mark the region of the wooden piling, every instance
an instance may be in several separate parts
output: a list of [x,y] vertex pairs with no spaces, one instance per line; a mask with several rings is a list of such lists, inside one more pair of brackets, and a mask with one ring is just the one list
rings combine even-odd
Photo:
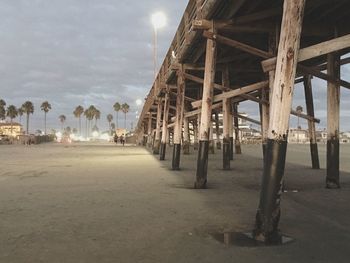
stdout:
[[215,154],[215,143],[213,138],[214,130],[214,126],[213,128],[214,122],[215,121],[211,121],[210,125],[209,138],[209,153],[211,154]]
[[[340,188],[339,175],[339,131],[340,97],[340,85],[334,83],[328,82],[327,89],[327,167],[326,184],[326,188],[332,189],[336,188]],[[327,60],[327,74],[339,80],[340,76],[340,58],[337,53],[333,53],[328,55]]]
[[159,154],[160,144],[161,123],[162,109],[162,100],[161,97],[158,101],[157,108],[156,127],[155,132],[155,137],[153,147],[153,154]]
[[216,149],[220,150],[221,149],[220,132],[220,127],[219,116],[218,112],[215,112],[215,126],[216,142]]
[[184,127],[183,138],[183,154],[186,155],[190,154],[190,140],[189,127],[189,123],[188,118],[184,117],[184,121],[183,123]]
[[233,120],[234,124],[235,138],[235,152],[236,154],[240,154],[242,153],[241,148],[240,138],[239,133],[239,129],[238,112],[238,105],[239,104],[235,103],[233,105],[233,116],[234,114]]
[[233,130],[233,117],[232,112],[233,112],[231,100],[230,101],[230,114],[231,112],[229,119],[229,130],[230,138],[229,136],[230,145],[229,152],[230,160],[233,160],[234,145],[233,132],[234,128]]
[[[308,122],[308,127],[310,142],[310,151],[311,155],[312,169],[320,169],[319,159],[318,152],[318,147],[316,137],[316,133],[315,122],[309,119]],[[306,75],[303,79],[306,104],[307,111],[307,115],[314,117],[314,113],[313,94],[312,89],[311,76],[310,75]]]
[[167,129],[168,124],[169,106],[170,106],[169,95],[169,91],[167,88],[167,91],[165,95],[164,105],[163,114],[162,129],[162,133],[160,149],[160,160],[165,160],[166,148],[167,141],[168,137],[168,127]]
[[292,105],[292,101],[299,48],[305,0],[295,0],[293,1],[284,1],[280,40],[278,50],[275,79],[270,104],[270,115],[267,146],[263,172],[259,206],[256,217],[255,228],[253,232],[254,239],[267,243],[281,243],[282,239],[278,229],[278,225],[280,217],[280,202],[282,186],[282,180],[284,172],[287,144],[289,125],[289,117]]
[[[204,79],[202,99],[201,104],[201,119],[199,137],[199,146],[197,163],[196,180],[194,187],[197,188],[206,188],[207,180],[208,151],[209,149],[209,134],[211,122],[212,105],[213,93],[213,86],[215,77],[216,63],[216,45],[215,41],[211,39],[207,39],[206,48],[205,68],[204,75]],[[212,21],[212,26],[211,31],[214,32],[214,24]]]
[[177,89],[176,110],[176,116],[173,139],[173,148],[172,169],[175,170],[179,170],[180,168],[180,164],[181,142],[182,133],[183,117],[184,106],[185,84],[185,79],[183,75],[183,71],[181,66],[181,69],[177,71]]
[[232,120],[231,110],[231,106],[230,99],[224,99],[223,102],[223,110],[222,108],[223,114],[223,169],[226,170],[230,170],[230,133],[229,135],[230,129],[229,127],[230,123],[230,117]]
[[147,144],[150,149],[152,145],[152,117],[151,113],[149,113],[148,124],[148,130],[147,135],[148,133],[147,140]]
[[197,118],[194,122],[193,120],[193,140],[194,138],[193,146],[194,150],[198,150],[198,127],[199,129],[198,120],[198,116]]

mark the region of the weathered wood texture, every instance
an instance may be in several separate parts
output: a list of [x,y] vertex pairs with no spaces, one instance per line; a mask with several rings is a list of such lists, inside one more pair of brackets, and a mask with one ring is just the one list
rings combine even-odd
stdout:
[[[211,115],[213,99],[213,83],[214,85],[216,62],[215,63],[216,55],[216,44],[214,40],[208,39],[206,49],[205,70],[203,87],[203,91],[202,100],[200,101],[201,107],[201,119],[199,136],[199,140],[203,141],[207,141],[209,138],[209,131],[211,120]],[[193,106],[194,101],[191,105]]]
[[[339,175],[339,128],[340,106],[340,86],[333,83],[328,82],[327,91],[327,165],[326,188],[340,188]],[[328,60],[327,73],[331,76],[338,78],[340,77],[340,59],[339,54],[333,53],[328,55]]]
[[174,131],[174,144],[181,144],[182,130],[183,119],[184,107],[184,103],[185,85],[185,81],[182,70],[181,69],[178,73],[177,91],[176,108],[176,115]]

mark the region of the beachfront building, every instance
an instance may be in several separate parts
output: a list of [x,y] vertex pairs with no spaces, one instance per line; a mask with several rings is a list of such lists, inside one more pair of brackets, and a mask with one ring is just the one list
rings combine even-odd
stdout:
[[288,142],[291,143],[308,143],[309,141],[309,134],[308,130],[296,128],[291,128],[289,131],[288,138]]
[[7,122],[3,123],[0,123],[0,135],[2,135],[16,137],[22,134],[23,133],[22,126],[21,124],[14,122],[12,124]]

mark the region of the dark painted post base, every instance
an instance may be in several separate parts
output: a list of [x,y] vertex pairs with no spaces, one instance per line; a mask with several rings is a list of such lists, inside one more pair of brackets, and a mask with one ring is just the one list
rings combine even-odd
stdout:
[[242,154],[241,145],[239,144],[240,145],[235,144],[235,153],[238,154]]
[[209,144],[209,153],[211,154],[215,154],[215,150],[214,141],[210,141]]
[[180,158],[181,148],[181,144],[174,144],[173,151],[172,166],[172,170],[179,170],[180,168]]
[[230,160],[233,160],[233,152],[234,142],[233,137],[230,137]]
[[185,155],[189,155],[190,153],[190,143],[188,141],[184,141],[186,142],[183,142],[183,147],[182,145],[183,149],[183,154]]
[[166,143],[161,143],[160,148],[160,155],[159,159],[161,160],[165,160],[166,147]]
[[327,169],[326,184],[326,188],[332,189],[336,189],[340,188],[339,177],[339,139],[331,139],[327,141]]
[[229,139],[225,138],[223,140],[223,170],[230,170],[230,143]]
[[193,148],[195,149],[193,150],[198,150],[198,146],[199,148],[198,143],[199,142],[194,142]]
[[318,152],[318,145],[315,143],[310,143],[311,158],[312,162],[312,169],[320,169],[319,159]]
[[263,173],[259,207],[256,216],[255,228],[253,231],[253,237],[257,240],[269,244],[281,244],[281,235],[278,229],[278,225],[280,217],[280,203],[282,184],[282,180],[284,172],[287,144],[287,140],[280,141],[269,139],[268,138],[266,150],[266,160],[264,164],[264,169]]
[[154,142],[153,149],[153,154],[159,154],[160,142],[159,140],[155,140]]
[[219,140],[216,144],[216,148],[219,150],[221,150],[221,143]]
[[265,161],[262,163],[265,163],[266,153],[267,144],[265,140],[262,144],[263,161]]
[[207,177],[208,155],[209,149],[209,141],[199,141],[199,146],[197,163],[196,180],[194,187],[196,189],[206,189]]

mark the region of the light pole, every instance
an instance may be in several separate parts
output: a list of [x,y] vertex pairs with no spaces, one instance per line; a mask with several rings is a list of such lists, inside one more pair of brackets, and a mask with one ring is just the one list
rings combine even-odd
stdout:
[[154,31],[153,37],[153,41],[154,65],[154,78],[156,78],[158,67],[157,62],[158,59],[157,54],[158,48],[157,39],[158,29],[159,29],[165,26],[166,22],[166,17],[164,13],[160,12],[156,12],[151,16],[151,20],[153,27],[153,33]]

